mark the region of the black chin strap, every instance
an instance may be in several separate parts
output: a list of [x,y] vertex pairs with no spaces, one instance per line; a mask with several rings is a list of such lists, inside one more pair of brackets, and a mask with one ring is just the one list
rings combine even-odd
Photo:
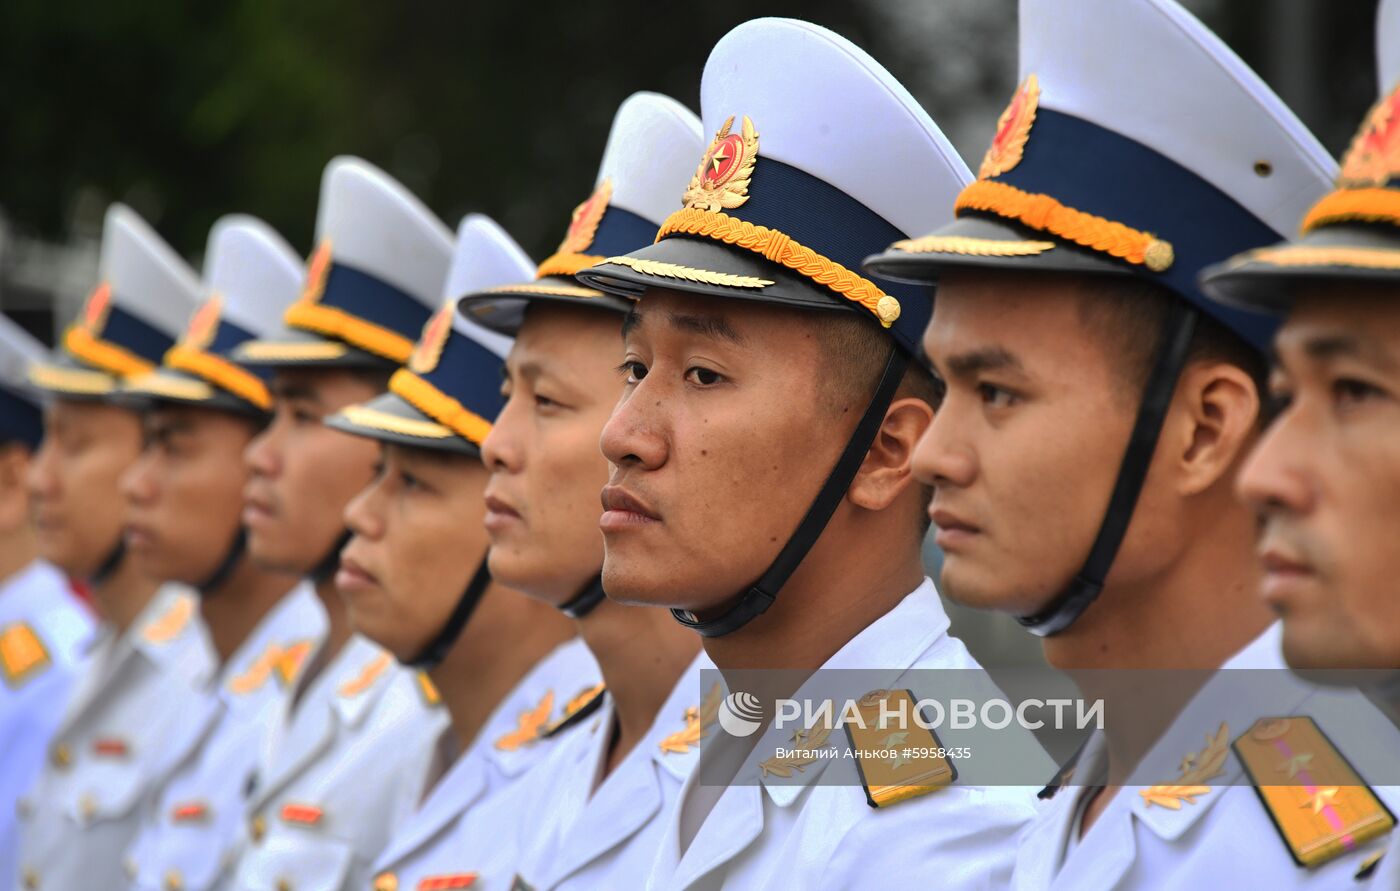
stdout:
[[123,561],[126,555],[126,549],[123,537],[119,537],[117,542],[90,577],[89,582],[94,588],[101,585],[116,571]]
[[353,534],[347,529],[340,534],[334,544],[318,563],[307,573],[307,577],[315,586],[330,581],[334,576],[339,567],[341,552],[349,542]]
[[202,597],[207,596],[215,592],[227,582],[241,561],[246,552],[247,540],[247,532],[245,527],[240,526],[218,567],[202,582],[195,586]]
[[570,618],[579,619],[587,615],[601,603],[606,597],[602,584],[601,574],[593,579],[573,598],[557,607],[560,611]]
[[428,670],[440,665],[456,642],[491,581],[487,557],[483,556],[474,576],[459,599],[453,611],[440,631],[418,654],[403,663],[407,667],[420,670]]
[[1037,636],[1051,636],[1069,628],[1099,596],[1131,520],[1155,450],[1178,380],[1187,360],[1198,317],[1197,311],[1184,300],[1174,298],[1166,326],[1121,465],[1098,535],[1081,570],[1063,591],[1041,613],[1017,618],[1019,623]]
[[765,573],[725,612],[713,619],[702,620],[688,610],[671,609],[673,616],[681,623],[705,637],[716,637],[731,633],[765,612],[774,602],[778,593],[818,539],[848,490],[876,437],[906,369],[909,358],[900,348],[893,347],[871,401],[837,462],[800,523]]

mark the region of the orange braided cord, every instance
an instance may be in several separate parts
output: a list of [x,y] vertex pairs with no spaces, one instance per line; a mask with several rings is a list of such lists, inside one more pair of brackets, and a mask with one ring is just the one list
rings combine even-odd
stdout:
[[579,253],[559,252],[547,258],[539,264],[536,274],[538,279],[548,276],[558,276],[571,277],[580,271],[602,263],[606,259],[601,256],[596,256]]
[[214,354],[177,344],[164,356],[164,364],[173,369],[189,372],[228,391],[261,409],[268,410],[272,404],[270,395],[263,381],[234,363]]
[[1370,222],[1400,225],[1400,190],[1382,188],[1338,189],[1321,198],[1306,215],[1301,225],[1301,232],[1305,234],[1320,226],[1344,222]]
[[122,378],[127,378],[153,370],[155,366],[147,360],[119,345],[96,337],[86,328],[75,326],[68,329],[64,338],[64,346],[70,353],[102,370]]
[[475,445],[480,445],[492,429],[492,423],[464,407],[459,401],[439,390],[430,383],[407,369],[400,369],[390,379],[389,390],[407,401],[415,407]]
[[1030,193],[1006,184],[990,181],[977,181],[966,187],[955,202],[955,214],[968,210],[988,212],[1017,221],[1035,230],[1049,233],[1074,243],[1147,268],[1161,273],[1172,265],[1174,254],[1171,244],[1153,235],[1110,220],[1068,207],[1049,195]]
[[339,339],[351,345],[401,364],[406,363],[413,350],[414,342],[395,332],[364,320],[340,309],[316,303],[297,302],[285,311],[284,322],[290,327]]
[[816,252],[798,243],[782,232],[744,221],[720,212],[711,212],[688,208],[673,213],[662,224],[656,240],[675,234],[700,236],[750,251],[802,275],[824,286],[867,309],[887,328],[899,317],[898,300],[887,295],[872,282]]

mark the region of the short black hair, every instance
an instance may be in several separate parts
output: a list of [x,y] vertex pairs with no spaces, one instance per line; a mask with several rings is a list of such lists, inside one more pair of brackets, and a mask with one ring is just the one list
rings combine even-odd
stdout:
[[[1173,301],[1184,299],[1155,282],[1137,278],[1090,277],[1083,280],[1079,310],[1080,321],[1099,342],[1110,345],[1111,354],[1123,363],[1127,373],[1120,378],[1123,394],[1135,404],[1140,398],[1156,357]],[[1263,405],[1266,401],[1269,366],[1266,357],[1223,324],[1204,312],[1198,311],[1198,319],[1188,354],[1188,364],[1203,362],[1220,362],[1240,368],[1250,377]],[[1261,412],[1260,424],[1266,420]]]
[[[852,312],[832,312],[812,317],[811,321],[831,373],[823,376],[832,383],[826,388],[827,408],[840,416],[854,410],[858,415],[864,412],[883,372],[891,350],[899,348],[873,318]],[[921,362],[910,361],[894,398],[919,398],[936,410],[942,395],[941,384]],[[919,537],[927,532],[930,524],[927,509],[933,494],[933,487],[921,484]]]

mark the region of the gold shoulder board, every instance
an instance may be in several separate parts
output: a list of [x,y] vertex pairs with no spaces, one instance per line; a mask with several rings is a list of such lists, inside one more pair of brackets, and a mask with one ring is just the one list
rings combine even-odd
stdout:
[[1341,856],[1388,832],[1395,824],[1395,818],[1310,716],[1292,716],[1261,719],[1232,744],[1262,803],[1298,866],[1312,868]]
[[25,622],[18,622],[5,627],[0,633],[0,669],[8,686],[17,687],[38,674],[51,664],[51,658],[45,646],[31,625]]
[[[915,700],[910,690],[878,690],[863,696],[858,705],[864,728],[851,721],[845,722],[845,728],[870,807],[880,808],[929,793],[952,783],[957,779],[956,770],[949,759],[942,754],[943,746],[934,732],[913,722]],[[910,719],[908,726],[881,726],[881,703],[887,715],[904,715]]]

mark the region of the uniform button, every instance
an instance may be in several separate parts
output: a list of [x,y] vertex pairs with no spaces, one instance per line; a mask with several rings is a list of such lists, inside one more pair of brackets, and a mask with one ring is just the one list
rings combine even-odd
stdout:
[[165,874],[164,887],[167,891],[182,891],[183,887],[183,880],[179,871],[175,869],[171,869]]
[[123,868],[129,880],[135,880],[139,872],[138,867],[134,859],[130,857],[126,857],[123,861]]
[[72,764],[72,752],[70,747],[66,744],[62,743],[57,743],[52,750],[52,761],[55,767],[61,769],[65,769]]
[[23,870],[22,879],[23,888],[33,891],[40,887],[40,881],[38,873],[32,868],[27,867]]
[[33,806],[30,800],[26,796],[16,800],[16,815],[21,820],[26,820],[33,814]]
[[292,883],[284,877],[278,879],[275,885],[276,891],[292,891]]
[[396,875],[391,872],[385,872],[376,877],[373,884],[373,891],[397,891],[398,887],[398,880]]
[[266,819],[261,815],[257,815],[252,819],[250,827],[251,837],[255,843],[260,842],[264,836],[266,831]]
[[91,819],[95,814],[97,810],[97,804],[94,798],[90,795],[83,795],[79,802],[79,807],[81,815],[86,819]]

